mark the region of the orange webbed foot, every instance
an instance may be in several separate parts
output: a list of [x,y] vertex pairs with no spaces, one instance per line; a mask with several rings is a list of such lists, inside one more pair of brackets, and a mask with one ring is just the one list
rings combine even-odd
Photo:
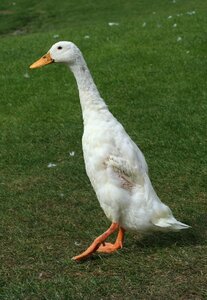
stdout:
[[114,244],[110,243],[106,243],[104,242],[100,245],[96,251],[102,253],[112,253],[123,247],[124,238],[125,230],[121,227],[119,227],[119,231],[117,237],[117,238]]
[[121,242],[119,243],[114,243],[116,244],[108,243],[104,243],[101,245],[99,247],[96,251],[102,253],[112,253],[123,247],[122,243]]
[[79,261],[83,260],[87,258],[95,252],[96,252],[96,251],[98,248],[100,244],[101,243],[95,243],[95,241],[94,241],[89,248],[88,248],[83,252],[79,255],[73,257],[72,260]]
[[100,236],[96,238],[92,244],[83,252],[79,255],[73,257],[72,259],[76,261],[80,261],[85,259],[92,255],[93,253],[97,251],[97,250],[100,246],[112,233],[118,229],[119,225],[116,223],[112,223],[112,224],[109,229]]

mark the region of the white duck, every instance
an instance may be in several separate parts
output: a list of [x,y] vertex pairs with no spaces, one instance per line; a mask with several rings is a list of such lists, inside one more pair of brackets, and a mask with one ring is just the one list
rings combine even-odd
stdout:
[[[30,68],[37,68],[54,62],[61,63],[65,63],[73,73],[76,79],[78,87],[84,123],[84,131],[82,141],[83,151],[86,169],[87,174],[95,191],[100,204],[106,215],[112,223],[109,229],[94,240],[90,247],[78,256],[73,257],[74,260],[81,260],[86,258],[96,251],[108,253],[114,252],[123,246],[124,234],[125,230],[135,230],[140,232],[159,231],[175,231],[188,228],[189,226],[176,220],[173,215],[169,207],[162,203],[156,194],[149,179],[148,168],[144,156],[140,150],[127,134],[123,127],[111,113],[99,93],[80,50],[73,42],[61,41],[52,46],[48,53],[30,66]],[[118,235],[114,244],[104,242],[115,230],[118,230]]]

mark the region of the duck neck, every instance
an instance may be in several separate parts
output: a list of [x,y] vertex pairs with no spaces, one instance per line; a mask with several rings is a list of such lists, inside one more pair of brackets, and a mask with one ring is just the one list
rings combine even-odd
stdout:
[[82,111],[84,120],[87,118],[90,113],[91,112],[98,111],[104,109],[108,108],[107,107],[103,99],[102,99],[96,86],[91,75],[86,63],[83,57],[81,55],[72,66],[70,64],[70,68],[74,75],[77,83]]

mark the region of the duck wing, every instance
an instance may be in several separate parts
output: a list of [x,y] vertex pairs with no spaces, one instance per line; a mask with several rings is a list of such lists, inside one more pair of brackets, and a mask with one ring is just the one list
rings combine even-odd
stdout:
[[106,163],[107,167],[110,167],[119,179],[122,187],[123,188],[127,190],[131,190],[134,186],[138,184],[143,186],[144,182],[143,170],[140,168],[139,164],[131,164],[129,160],[123,158],[123,157],[112,155],[110,155],[105,163]]

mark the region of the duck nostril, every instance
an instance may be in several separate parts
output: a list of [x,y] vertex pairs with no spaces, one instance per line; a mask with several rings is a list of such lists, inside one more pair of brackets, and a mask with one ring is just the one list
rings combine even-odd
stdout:
[[46,57],[46,55],[42,57],[45,59]]

